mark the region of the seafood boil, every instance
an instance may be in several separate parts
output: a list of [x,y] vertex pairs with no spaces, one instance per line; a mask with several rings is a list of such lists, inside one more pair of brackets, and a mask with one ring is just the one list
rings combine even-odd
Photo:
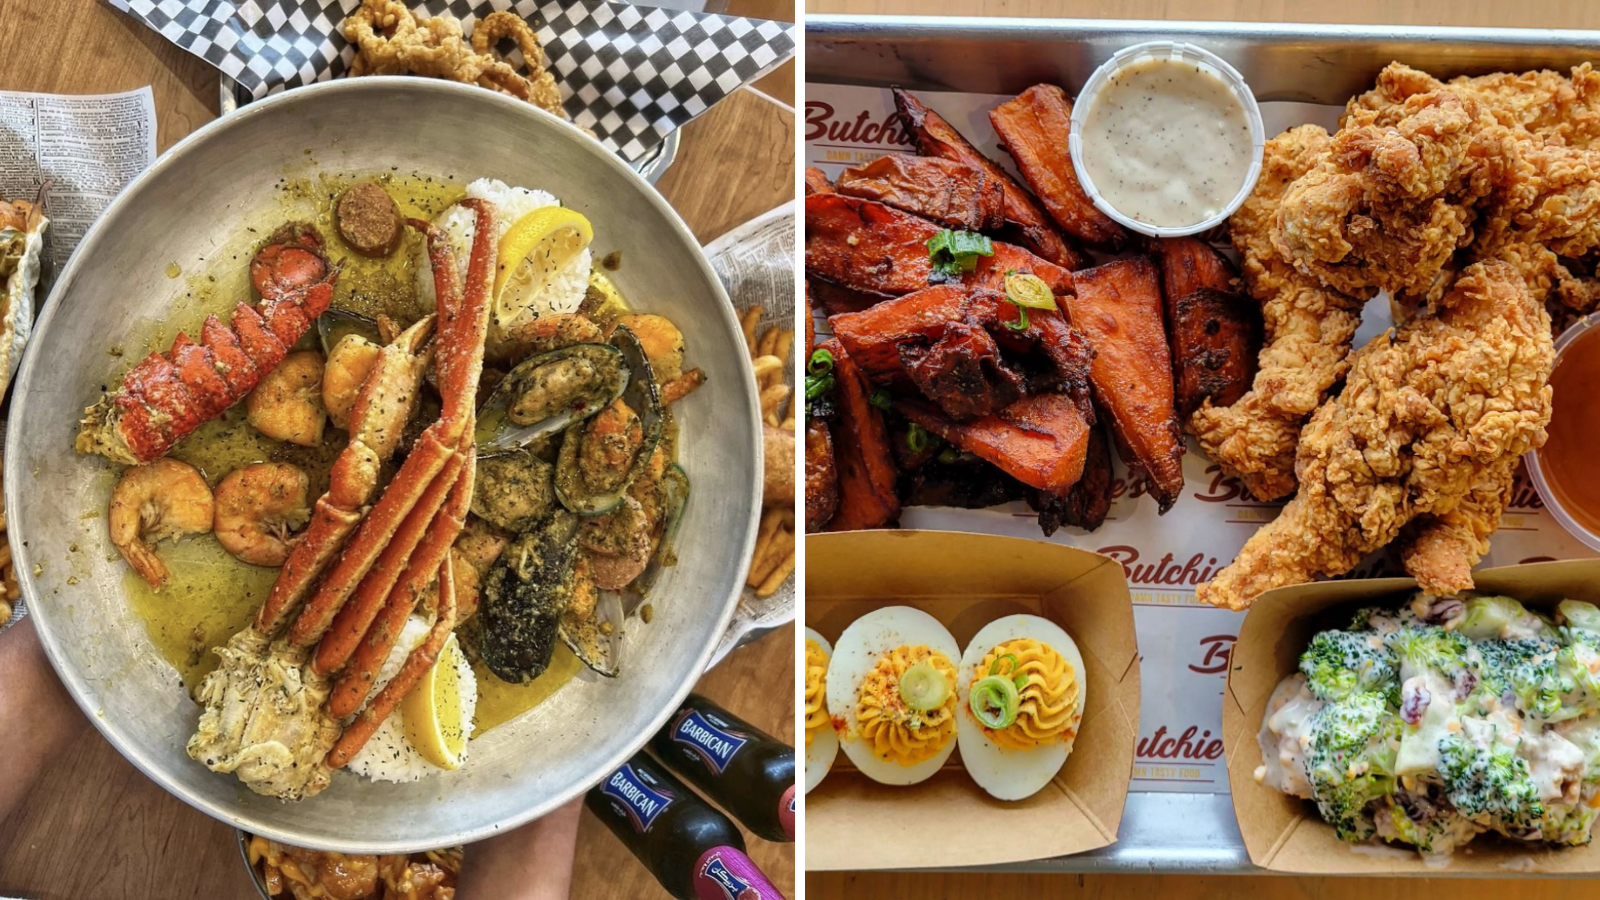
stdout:
[[[123,467],[110,494],[106,518],[112,543],[137,576],[135,609],[170,607],[160,628],[171,631],[171,609],[205,610],[208,596],[163,558],[194,560],[196,551],[161,546],[168,538],[219,547],[211,560],[248,581],[256,566],[275,571],[258,607],[221,645],[190,648],[200,665],[171,660],[189,677],[201,712],[187,747],[190,757],[262,794],[295,801],[323,791],[342,767],[378,780],[410,780],[463,766],[472,735],[531,706],[560,685],[535,683],[585,666],[602,677],[618,674],[623,634],[663,568],[674,564],[673,530],[689,495],[671,410],[706,379],[686,362],[685,336],[664,316],[632,313],[590,254],[594,231],[585,217],[548,194],[482,178],[465,187],[387,177],[337,185],[312,221],[290,221],[274,229],[248,262],[257,304],[234,299],[230,321],[207,315],[196,342],[180,331],[167,350],[145,356],[86,411],[75,446]],[[181,580],[188,598],[162,596]],[[490,704],[500,713],[490,721],[474,714]]]

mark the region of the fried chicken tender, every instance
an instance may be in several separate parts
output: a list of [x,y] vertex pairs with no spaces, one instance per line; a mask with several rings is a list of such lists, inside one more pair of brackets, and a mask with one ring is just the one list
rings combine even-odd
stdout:
[[1231,219],[1232,240],[1241,257],[1241,272],[1249,294],[1262,304],[1264,342],[1252,389],[1230,406],[1219,408],[1207,402],[1194,412],[1186,425],[1208,456],[1228,474],[1239,478],[1255,497],[1270,501],[1294,491],[1294,454],[1302,425],[1348,368],[1347,359],[1363,301],[1323,286],[1316,278],[1297,271],[1271,242],[1270,230],[1284,191],[1303,174],[1320,165],[1332,143],[1328,133],[1317,125],[1293,128],[1266,142],[1262,172],[1253,192]]
[[[1459,564],[1481,554],[1482,539],[1496,524],[1505,499],[1501,485],[1507,461],[1543,444],[1551,411],[1552,342],[1548,315],[1510,265],[1495,261],[1470,265],[1455,282],[1438,315],[1422,315],[1374,339],[1353,355],[1344,390],[1314,414],[1302,433],[1295,461],[1300,490],[1278,517],[1250,538],[1234,562],[1198,590],[1198,598],[1213,605],[1242,610],[1266,590],[1348,572],[1365,556],[1399,537],[1408,524],[1426,515],[1409,547],[1412,567],[1444,587],[1472,583]],[[1461,552],[1443,546],[1454,541]]]
[[1600,246],[1600,145],[1590,149],[1600,136],[1600,78],[1587,65],[1575,68],[1571,80],[1549,72],[1461,79],[1444,84],[1418,71],[1395,65],[1385,70],[1376,89],[1352,101],[1324,161],[1285,190],[1271,232],[1275,247],[1300,270],[1347,294],[1386,288],[1407,304],[1437,303],[1460,264],[1498,258],[1515,265],[1538,300],[1550,300],[1577,313],[1593,308],[1600,295],[1590,258]]
[[1502,125],[1522,128],[1536,135],[1559,138],[1567,147],[1586,148],[1600,142],[1600,76],[1588,62],[1573,68],[1569,77],[1547,70],[1522,73],[1497,73],[1475,77],[1459,77],[1445,83],[1424,72],[1396,62],[1382,70],[1373,89],[1352,99],[1347,106],[1346,118],[1363,110],[1376,113],[1375,123],[1389,126],[1405,115],[1405,103],[1413,96],[1435,92],[1447,88],[1458,95],[1472,98]]
[[1474,587],[1470,571],[1488,551],[1490,535],[1496,530],[1509,499],[1519,458],[1508,456],[1495,465],[1485,466],[1455,509],[1436,515],[1418,516],[1402,535],[1401,557],[1405,570],[1415,578],[1423,591],[1440,596],[1453,595]]

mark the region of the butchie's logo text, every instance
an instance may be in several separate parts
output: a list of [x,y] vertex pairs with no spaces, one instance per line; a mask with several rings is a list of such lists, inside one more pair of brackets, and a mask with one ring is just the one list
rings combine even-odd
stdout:
[[894,112],[890,112],[873,121],[873,112],[862,110],[853,118],[840,118],[832,105],[821,101],[807,101],[806,106],[806,141],[877,146],[887,145],[909,147],[913,145],[913,139]]

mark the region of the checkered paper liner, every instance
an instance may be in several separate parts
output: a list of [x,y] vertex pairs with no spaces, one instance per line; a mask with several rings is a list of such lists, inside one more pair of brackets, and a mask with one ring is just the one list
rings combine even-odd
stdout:
[[[795,30],[793,24],[592,0],[430,0],[412,7],[428,15],[447,13],[461,20],[469,35],[475,19],[492,11],[511,10],[534,25],[562,94],[564,107],[579,126],[590,128],[603,143],[631,163],[640,159],[669,133],[697,116],[735,89],[756,79],[795,54]],[[346,72],[356,52],[340,31],[344,18],[361,4],[354,0],[110,0],[171,41],[215,66],[256,98],[304,84],[331,79]],[[521,53],[515,50],[506,58],[520,67]]]

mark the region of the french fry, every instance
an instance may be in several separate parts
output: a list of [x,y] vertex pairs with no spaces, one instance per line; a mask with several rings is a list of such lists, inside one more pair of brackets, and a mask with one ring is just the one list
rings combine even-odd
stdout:
[[783,363],[778,357],[771,355],[762,355],[753,360],[753,369],[758,386],[764,389],[775,380],[781,383],[783,376]]
[[780,366],[787,365],[793,346],[793,331],[785,329],[779,332],[780,336],[772,352],[778,358]]
[[753,555],[747,585],[754,588],[761,583],[775,561],[776,547],[774,539],[781,529],[782,523],[781,510],[770,509],[763,513],[756,543],[756,551]]
[[752,352],[756,348],[757,340],[755,331],[763,312],[763,308],[759,306],[752,306],[741,315],[741,325],[747,346]]
[[789,388],[785,385],[779,384],[767,388],[760,393],[760,404],[765,420],[776,428],[778,422],[778,409],[789,394]]
[[796,566],[796,549],[793,543],[794,534],[787,532],[781,532],[780,537],[787,535],[789,539],[788,546],[788,554],[780,563],[756,589],[755,593],[758,598],[765,598],[775,593],[794,571]]

